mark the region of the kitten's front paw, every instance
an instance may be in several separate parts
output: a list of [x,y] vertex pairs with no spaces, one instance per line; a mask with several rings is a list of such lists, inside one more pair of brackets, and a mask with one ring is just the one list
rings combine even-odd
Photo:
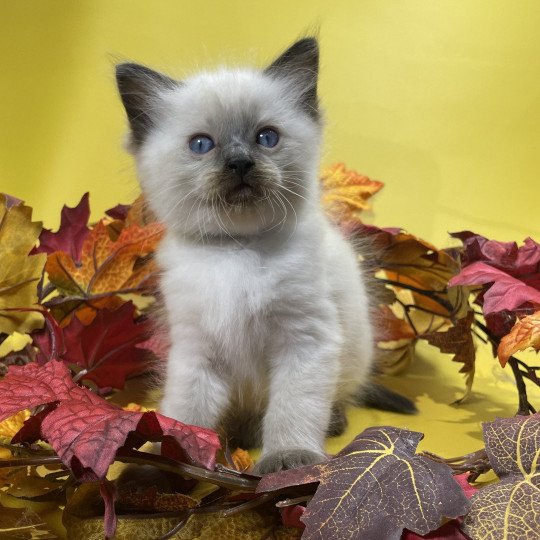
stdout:
[[283,470],[296,468],[321,462],[325,460],[326,456],[322,453],[299,448],[272,452],[263,456],[256,464],[254,468],[254,474],[261,475],[269,473],[276,472]]

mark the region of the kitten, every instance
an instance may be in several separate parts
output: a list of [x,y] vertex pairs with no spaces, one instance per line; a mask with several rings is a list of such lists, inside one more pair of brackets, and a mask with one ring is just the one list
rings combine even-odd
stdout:
[[319,204],[318,176],[322,126],[317,94],[319,53],[316,39],[307,37],[294,44],[265,69],[221,69],[178,81],[137,64],[117,65],[117,82],[131,128],[130,147],[135,158],[142,187],[152,211],[168,228],[157,255],[172,345],[165,374],[161,412],[186,423],[225,430],[225,434],[246,447],[262,442],[262,456],[256,471],[262,473],[318,462],[325,458],[323,447],[326,432],[344,427],[343,404],[367,384],[372,368],[374,349],[369,300],[354,251],[328,221]]

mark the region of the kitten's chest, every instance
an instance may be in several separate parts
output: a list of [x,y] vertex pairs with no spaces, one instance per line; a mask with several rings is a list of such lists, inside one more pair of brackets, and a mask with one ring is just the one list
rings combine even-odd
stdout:
[[[277,293],[277,273],[269,268],[261,255],[251,250],[233,250],[205,249],[201,248],[193,251],[184,250],[173,255],[177,260],[173,264],[170,253],[166,264],[162,264],[163,272],[162,286],[166,299],[171,325],[191,324],[198,327],[205,339],[212,340],[220,355],[233,357],[252,356],[260,356],[266,340],[268,328],[267,318]],[[161,263],[165,262],[161,253]]]

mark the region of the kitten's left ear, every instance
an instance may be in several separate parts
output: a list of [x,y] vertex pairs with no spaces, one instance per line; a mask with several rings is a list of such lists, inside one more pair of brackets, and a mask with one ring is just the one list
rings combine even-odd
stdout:
[[296,42],[277,58],[264,72],[269,75],[289,80],[296,88],[299,92],[301,104],[306,111],[317,121],[319,117],[317,90],[318,72],[319,62],[319,49],[317,40],[312,37],[304,38]]
[[153,112],[160,92],[165,89],[173,89],[178,86],[178,82],[145,66],[133,63],[125,63],[116,66],[116,77],[118,89],[127,114],[131,129],[131,141],[135,147],[140,145],[148,132],[154,124],[155,120]]

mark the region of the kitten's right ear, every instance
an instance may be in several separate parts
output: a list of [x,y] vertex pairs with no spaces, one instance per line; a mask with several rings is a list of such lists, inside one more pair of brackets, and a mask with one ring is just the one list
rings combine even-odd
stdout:
[[283,53],[269,66],[263,71],[270,76],[283,78],[290,81],[299,92],[300,103],[309,115],[318,120],[319,116],[317,92],[318,73],[319,63],[319,49],[317,39],[313,37],[306,37],[298,41],[291,46]]
[[133,63],[124,63],[116,66],[116,77],[118,89],[128,117],[132,134],[131,141],[136,146],[140,145],[154,122],[153,111],[158,93],[164,89],[173,89],[178,86],[178,82],[145,66]]

